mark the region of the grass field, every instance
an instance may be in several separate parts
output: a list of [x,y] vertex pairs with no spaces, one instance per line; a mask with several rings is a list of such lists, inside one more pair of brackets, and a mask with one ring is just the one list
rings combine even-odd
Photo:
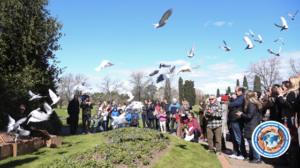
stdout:
[[[47,165],[52,162],[55,162],[62,159],[63,155],[68,156],[75,154],[86,149],[92,149],[96,144],[107,143],[105,140],[99,137],[102,133],[96,133],[98,134],[87,135],[63,136],[63,145],[59,147],[53,148],[46,148],[48,147],[41,148],[30,154],[7,158],[0,161],[0,167],[7,168],[13,167],[20,168],[26,167],[35,168],[39,168]],[[205,152],[205,147],[198,143],[191,143],[170,135],[166,135],[171,138],[172,144],[171,149],[160,158],[157,163],[150,167],[157,168],[161,167],[170,168],[179,167],[190,168],[196,167],[203,168],[221,168],[222,166],[215,154]]]

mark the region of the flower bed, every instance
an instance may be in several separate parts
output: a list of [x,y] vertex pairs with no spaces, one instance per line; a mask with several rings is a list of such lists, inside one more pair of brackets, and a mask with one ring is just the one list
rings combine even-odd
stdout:
[[109,143],[99,144],[95,144],[94,148],[89,150],[85,150],[80,153],[66,157],[63,155],[61,160],[51,164],[47,167],[51,168],[58,167],[70,167],[74,168],[81,167],[118,167],[121,165],[126,165],[126,167],[143,167],[150,164],[150,160],[148,159],[152,158],[153,152],[157,153],[167,148],[168,145],[170,145],[170,138],[164,134],[159,133],[155,130],[136,128],[124,128],[102,133],[103,136],[110,141]]

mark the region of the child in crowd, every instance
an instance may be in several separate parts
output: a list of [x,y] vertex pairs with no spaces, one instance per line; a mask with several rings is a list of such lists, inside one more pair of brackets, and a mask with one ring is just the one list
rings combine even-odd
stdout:
[[125,127],[129,127],[131,122],[131,115],[130,110],[127,110],[125,119],[127,120],[127,124],[126,122]]
[[92,124],[94,128],[94,132],[95,134],[98,126],[98,118],[97,120],[98,117],[96,113],[94,116],[94,119],[92,120]]
[[108,114],[107,110],[103,109],[105,110],[101,113],[101,115],[103,118],[103,123],[102,124],[104,131],[107,131],[107,122]]
[[[113,111],[111,113],[111,117],[117,117],[118,117],[119,113],[117,110],[117,109],[116,105],[113,109]],[[111,118],[111,123],[114,121],[114,120],[115,119]],[[116,129],[116,125],[115,126],[114,124],[113,129]]]
[[160,108],[159,119],[161,131],[162,133],[166,133],[166,122],[167,116],[165,110],[162,108]]
[[139,125],[139,121],[140,117],[139,118],[138,110],[136,110],[131,116],[131,120],[130,125],[133,126],[137,127]]
[[82,102],[85,102],[85,99],[86,93],[83,93],[82,97],[81,95]]

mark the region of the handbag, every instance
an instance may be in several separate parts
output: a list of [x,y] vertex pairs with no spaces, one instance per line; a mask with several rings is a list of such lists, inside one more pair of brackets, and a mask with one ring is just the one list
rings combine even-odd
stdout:
[[156,109],[156,107],[154,112],[153,110],[153,116],[156,116],[158,113]]
[[70,124],[70,117],[68,117],[67,120],[67,124],[71,125]]

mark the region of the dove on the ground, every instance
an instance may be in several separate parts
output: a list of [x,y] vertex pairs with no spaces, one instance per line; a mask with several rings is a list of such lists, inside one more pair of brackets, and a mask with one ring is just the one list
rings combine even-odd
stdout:
[[279,48],[279,52],[278,53],[274,53],[271,49],[268,49],[268,51],[271,55],[272,54],[276,56],[280,56],[281,49],[281,45]]
[[29,90],[29,94],[31,97],[31,99],[29,101],[35,100],[34,99],[44,98],[47,96],[40,96],[40,94],[35,94],[31,92],[33,91]]
[[298,10],[297,10],[294,15],[292,15],[288,13],[287,13],[291,18],[293,21],[295,17],[298,12]]
[[263,41],[260,35],[258,33],[259,40],[253,40],[260,43],[258,44],[263,43]]
[[114,64],[109,62],[108,60],[103,60],[101,64],[99,64],[101,65],[94,69],[97,71],[100,71],[101,69],[102,68],[114,66]]
[[225,49],[225,51],[230,51],[232,49],[228,47],[225,41],[223,41],[225,45],[226,46],[222,46],[218,47],[221,49]]
[[276,41],[281,40],[283,45],[284,45],[283,39],[281,38],[276,39],[274,42],[278,42]]
[[250,39],[246,36],[244,36],[244,40],[247,44],[247,48],[246,46],[245,50],[247,49],[251,49],[256,45],[253,45]]
[[192,58],[194,55],[194,45],[193,45],[189,53],[186,49],[186,53],[187,52],[189,58]]
[[251,30],[249,28],[249,30],[251,34],[247,33],[244,34],[251,35],[253,38],[255,36]]
[[170,9],[166,12],[165,13],[159,22],[160,23],[154,24],[153,23],[151,24],[155,26],[154,29],[157,28],[162,27],[168,22],[166,20],[169,18],[173,11],[174,10]]
[[278,24],[274,23],[275,25],[276,26],[281,28],[281,32],[283,30],[287,30],[288,28],[287,22],[286,21],[284,17],[280,17],[282,21],[282,25],[284,26],[276,25]]

